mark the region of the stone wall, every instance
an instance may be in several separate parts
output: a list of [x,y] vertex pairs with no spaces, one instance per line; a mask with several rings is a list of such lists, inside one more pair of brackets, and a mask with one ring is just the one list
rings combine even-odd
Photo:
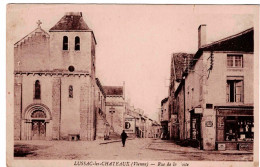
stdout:
[[[124,127],[124,120],[125,106],[124,99],[121,97],[106,97],[106,117],[108,122],[113,128],[114,132],[118,133],[116,134],[121,134]],[[111,113],[109,112],[111,107],[115,108],[115,113],[113,113],[113,118],[111,118]],[[113,119],[113,122],[110,121]]]
[[14,140],[20,140],[21,138],[21,125],[22,109],[22,76],[15,76],[14,89]]
[[[91,50],[92,36],[91,32],[50,32],[50,54],[52,55],[50,59],[51,63],[51,70],[56,70],[56,69],[60,70],[67,71],[69,66],[74,66],[76,72],[77,71],[88,71],[90,74],[92,65]],[[80,37],[80,50],[75,52],[74,47],[75,43],[75,39],[76,35]],[[63,50],[63,36],[67,36],[68,37],[69,49],[67,50]]]
[[45,34],[43,31],[39,30],[39,31],[35,32],[20,43],[14,48],[14,70],[17,71],[45,71],[50,69],[50,60],[49,41],[49,37],[46,36],[49,34]]
[[57,77],[53,79],[52,94],[52,118],[53,122],[52,135],[52,139],[57,140],[61,139],[60,138],[60,129],[61,111],[61,78]]

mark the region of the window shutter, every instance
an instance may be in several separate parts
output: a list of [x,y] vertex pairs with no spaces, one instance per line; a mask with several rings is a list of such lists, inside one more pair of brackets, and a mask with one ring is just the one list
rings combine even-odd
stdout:
[[228,81],[226,84],[226,95],[227,93],[226,101],[229,102],[230,102],[230,83]]
[[243,89],[242,91],[243,81],[237,81],[235,84],[235,89],[236,93],[235,91],[236,97],[236,102],[242,102],[242,97]]

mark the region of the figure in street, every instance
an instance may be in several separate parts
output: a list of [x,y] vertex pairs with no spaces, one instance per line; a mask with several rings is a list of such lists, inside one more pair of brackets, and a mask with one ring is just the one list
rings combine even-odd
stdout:
[[121,136],[123,147],[125,146],[126,138],[128,137],[124,130],[123,131],[121,134]]

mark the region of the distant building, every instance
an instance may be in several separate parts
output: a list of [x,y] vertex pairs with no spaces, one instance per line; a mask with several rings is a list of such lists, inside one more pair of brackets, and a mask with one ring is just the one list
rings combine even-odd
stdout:
[[170,120],[169,118],[170,135],[170,139],[177,140],[182,139],[180,140],[184,139],[184,135],[180,133],[184,127],[184,122],[182,121],[184,116],[183,112],[179,112],[184,105],[180,105],[178,104],[184,100],[185,99],[180,99],[183,97],[175,97],[175,94],[179,85],[183,80],[182,76],[183,72],[189,65],[189,63],[193,56],[193,54],[181,53],[173,53],[171,58],[170,75],[170,84],[168,93],[169,95],[168,100],[169,106]]
[[110,126],[106,118],[106,108],[105,104],[106,100],[106,95],[102,85],[98,78],[96,78],[95,96],[95,116],[96,134],[96,138],[99,139],[107,139],[109,138]]
[[161,124],[162,130],[161,128],[162,134],[162,138],[165,139],[169,139],[170,128],[169,124],[170,120],[169,105],[168,98],[169,97],[165,98],[161,101]]
[[106,118],[111,127],[111,130],[116,133],[119,134],[121,134],[124,128],[124,113],[126,112],[125,99],[124,86],[103,86],[104,91],[106,95]]
[[153,121],[152,126],[152,134],[153,138],[160,138],[161,134],[161,125],[155,121]]

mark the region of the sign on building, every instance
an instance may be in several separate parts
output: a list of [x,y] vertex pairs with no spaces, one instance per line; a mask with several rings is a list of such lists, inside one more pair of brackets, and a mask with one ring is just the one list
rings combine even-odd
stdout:
[[126,133],[135,133],[135,118],[125,118],[125,127],[124,128]]

